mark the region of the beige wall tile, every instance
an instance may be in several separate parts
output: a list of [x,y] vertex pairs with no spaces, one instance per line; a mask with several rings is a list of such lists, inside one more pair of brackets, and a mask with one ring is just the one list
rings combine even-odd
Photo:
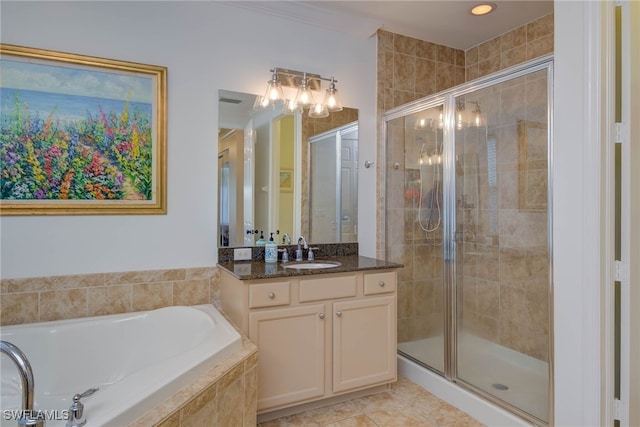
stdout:
[[413,38],[398,34],[394,34],[394,38],[393,40],[394,44],[393,48],[395,52],[412,56],[416,56],[416,44],[417,40]]
[[533,59],[553,52],[554,47],[553,40],[553,35],[549,35],[551,36],[546,36],[527,43],[527,59]]
[[479,46],[475,46],[465,51],[465,66],[470,66],[474,64],[477,64],[478,60],[478,52]]
[[216,384],[213,384],[195,397],[181,410],[181,427],[200,426],[223,426],[217,421],[225,418],[218,418]]
[[455,54],[456,56],[455,49],[450,47],[441,45],[437,45],[436,55],[436,60],[440,62],[444,62],[450,64],[455,64]]
[[162,282],[158,283],[141,283],[132,285],[132,307],[133,311],[142,311],[151,310],[172,305],[172,294],[173,282]]
[[110,273],[106,275],[105,282],[106,285],[115,284],[128,284],[171,281],[178,280],[184,280],[186,275],[185,269],[170,269],[168,270],[159,270],[139,271],[116,273]]
[[164,420],[157,425],[156,427],[180,427],[180,413],[181,412],[177,411],[176,412],[172,414]]
[[17,293],[0,295],[0,323],[3,325],[10,325],[28,323],[33,323],[39,321],[39,296],[37,292],[29,292],[27,293]]
[[478,77],[480,77],[496,72],[500,70],[501,61],[501,57],[498,55],[492,57],[488,59],[479,61],[478,66]]
[[88,288],[88,315],[93,316],[114,314],[132,312],[132,285],[121,285],[117,286],[107,286]]
[[378,50],[393,50],[394,46],[394,33],[382,30],[378,30],[377,34],[378,40]]
[[501,68],[507,68],[516,65],[523,62],[527,59],[526,56],[526,48],[520,47],[501,52]]
[[527,24],[527,41],[530,42],[546,36],[552,35],[554,30],[554,14],[552,13]]
[[210,284],[209,279],[202,279],[198,280],[192,280],[176,282],[173,283],[173,305],[190,305],[207,304],[210,300]]
[[245,406],[244,397],[245,399],[244,378],[241,374],[233,383],[229,384],[225,387],[221,388],[219,383],[217,406],[216,412],[220,422],[220,426],[242,426],[244,423],[244,419],[243,414]]
[[455,67],[453,64],[438,62],[436,62],[436,91],[440,91],[455,86]]
[[257,390],[258,372],[257,367],[255,363],[251,369],[245,370],[244,379],[244,416],[243,427],[255,427],[257,424]]
[[393,87],[395,90],[414,91],[415,89],[416,57],[414,56],[396,53],[393,57]]
[[40,292],[40,321],[58,320],[83,317],[87,317],[87,288],[51,291]]
[[519,27],[500,36],[500,40],[501,50],[503,52],[514,49],[514,48],[523,46],[527,41],[527,27],[528,26],[524,25]]
[[435,68],[435,62],[431,60],[418,58],[416,61],[415,86],[415,91],[420,93],[427,94],[436,93]]
[[417,40],[416,43],[416,57],[431,60],[436,60],[437,56],[437,45],[433,43],[427,41]]
[[496,56],[499,56],[501,51],[500,49],[501,45],[499,36],[495,38],[485,42],[478,45],[478,62],[482,62],[490,59]]

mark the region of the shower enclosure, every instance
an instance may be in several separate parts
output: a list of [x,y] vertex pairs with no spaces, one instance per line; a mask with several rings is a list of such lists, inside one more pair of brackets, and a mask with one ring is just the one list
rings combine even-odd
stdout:
[[398,349],[402,355],[464,388],[538,425],[549,424],[551,393],[551,299],[550,136],[552,60],[545,57],[398,107],[384,114],[385,150],[385,251],[387,259],[403,263],[406,267],[399,273],[398,306]]
[[308,138],[310,157],[309,166],[309,238],[312,243],[341,243],[357,241],[357,196],[358,122],[353,122]]

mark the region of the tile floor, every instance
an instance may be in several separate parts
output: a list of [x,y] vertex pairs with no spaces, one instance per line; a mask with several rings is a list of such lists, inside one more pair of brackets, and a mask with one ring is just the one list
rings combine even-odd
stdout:
[[424,389],[403,377],[399,377],[397,383],[393,384],[389,390],[372,395],[266,422],[260,423],[258,427],[289,427],[293,426],[316,427],[403,427],[407,426],[432,427],[481,427],[485,425],[465,413],[438,398]]

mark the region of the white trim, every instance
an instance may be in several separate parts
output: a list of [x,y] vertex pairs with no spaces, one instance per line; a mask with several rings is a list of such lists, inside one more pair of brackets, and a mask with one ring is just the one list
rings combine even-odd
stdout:
[[601,49],[601,2],[555,2],[554,47],[555,52],[554,77],[553,215],[554,335],[554,412],[551,424],[558,426],[601,426],[601,304],[601,252],[601,215],[601,145],[600,107],[601,73],[600,67]]
[[624,1],[619,3],[622,8],[621,31],[622,36],[621,61],[622,74],[621,78],[622,114],[622,123],[618,126],[620,139],[619,140],[622,145],[621,164],[621,265],[620,280],[621,284],[620,331],[620,399],[618,406],[618,418],[622,427],[630,426],[629,412],[630,400],[630,331],[631,321],[630,314],[631,306],[630,273],[631,253],[631,207],[630,203],[631,189],[631,158],[630,131],[629,124],[631,120],[631,59],[632,49],[630,45],[631,37],[630,5],[628,1]]
[[602,350],[603,408],[602,418],[604,425],[613,425],[613,420],[617,418],[617,413],[619,406],[614,398],[615,370],[615,353],[614,349],[615,337],[615,281],[617,280],[618,264],[615,260],[615,162],[616,142],[618,138],[615,122],[615,104],[616,42],[615,7],[614,3],[605,3],[603,7],[603,46],[604,52],[602,65],[604,74],[603,115],[604,128],[609,131],[604,135],[603,184],[603,237],[604,264],[603,279],[604,287],[603,298],[604,346]]

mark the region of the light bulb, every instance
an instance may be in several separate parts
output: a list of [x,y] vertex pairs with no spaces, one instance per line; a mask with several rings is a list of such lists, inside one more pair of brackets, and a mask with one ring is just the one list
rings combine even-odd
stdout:
[[327,106],[323,104],[319,103],[317,103],[312,106],[309,110],[309,117],[316,118],[324,118],[329,116],[329,112]]
[[343,108],[338,97],[338,92],[335,86],[335,80],[332,76],[330,86],[326,91],[325,97],[323,102],[327,107],[328,111],[334,112],[341,111]]
[[311,91],[308,86],[307,82],[306,73],[304,73],[302,81],[300,86],[299,86],[295,101],[296,104],[304,108],[314,104],[313,97]]

